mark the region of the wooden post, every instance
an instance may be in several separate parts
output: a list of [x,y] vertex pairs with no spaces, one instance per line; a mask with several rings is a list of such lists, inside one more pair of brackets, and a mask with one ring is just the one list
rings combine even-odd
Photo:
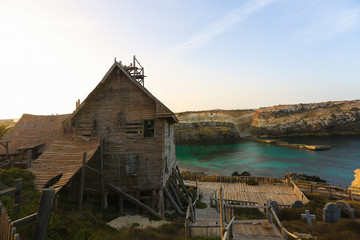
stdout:
[[101,205],[103,209],[105,207],[104,190],[104,163],[103,154],[104,156],[103,151],[103,144],[104,140],[101,136],[100,149],[100,154],[101,170]]
[[164,197],[162,189],[160,189],[159,192],[159,214],[161,219],[165,219],[165,204]]
[[192,197],[188,197],[189,204],[190,210],[190,214],[192,223],[195,223],[195,215],[193,205],[191,198]]
[[215,198],[216,206],[216,210],[219,211],[219,202],[217,196],[217,191],[215,191]]
[[222,187],[220,187],[219,192],[219,197],[220,213],[220,219],[221,235],[221,239],[223,239],[224,232],[223,219],[223,214],[222,199]]
[[51,189],[43,189],[41,196],[39,207],[38,214],[36,221],[36,225],[35,229],[34,240],[46,240],[50,218],[51,212],[53,205],[54,196],[55,190],[50,188]]
[[182,210],[182,205],[180,200],[172,184],[171,183],[170,181],[169,184],[170,191],[174,197],[174,199],[181,210]]
[[30,149],[28,149],[28,168],[30,168],[32,163],[32,150]]
[[83,199],[83,195],[85,179],[86,160],[86,152],[83,153],[82,166],[83,164],[81,175],[80,186],[79,193],[78,206],[78,210],[80,210],[82,206]]
[[15,201],[16,208],[16,212],[19,213],[20,213],[21,205],[21,194],[22,184],[22,180],[20,179],[16,179],[14,184],[16,189],[14,203]]
[[178,186],[173,179],[170,178],[170,184],[172,184],[174,188],[180,197],[183,198],[184,201],[188,204],[189,204],[188,201],[188,199],[186,197],[181,191]]
[[167,190],[165,186],[163,189],[163,191],[166,197],[170,202],[171,204],[174,208],[176,212],[176,213],[181,214],[183,213],[181,209],[179,207],[175,201],[172,197],[168,190]]
[[332,198],[332,188],[330,186],[329,190],[330,198]]
[[185,239],[188,239],[190,234],[190,223],[189,218],[186,218],[185,221]]
[[188,190],[183,181],[180,175],[175,171],[174,172],[174,173],[180,184],[184,189],[184,190],[188,196],[189,196],[193,199],[191,200],[195,200],[194,196],[192,196],[192,195]]
[[349,198],[352,202],[353,199],[351,190],[347,190],[349,191]]

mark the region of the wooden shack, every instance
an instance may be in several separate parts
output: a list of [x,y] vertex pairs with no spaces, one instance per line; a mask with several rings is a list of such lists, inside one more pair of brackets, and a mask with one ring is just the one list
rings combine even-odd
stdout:
[[18,163],[24,158],[25,160],[28,156],[28,151],[31,150],[32,158],[35,159],[42,154],[53,141],[62,137],[63,133],[63,122],[70,116],[69,114],[59,115],[39,115],[23,114],[19,121],[14,125],[10,131],[6,133],[0,143],[0,158],[15,160],[16,159]]

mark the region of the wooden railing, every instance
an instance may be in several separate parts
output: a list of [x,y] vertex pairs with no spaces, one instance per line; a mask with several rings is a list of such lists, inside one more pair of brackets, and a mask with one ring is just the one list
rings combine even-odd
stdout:
[[232,238],[233,226],[233,222],[234,224],[235,217],[233,217],[229,223],[227,225],[224,230],[224,234],[222,240],[228,240],[226,239]]
[[273,177],[255,176],[224,176],[216,175],[198,176],[198,175],[186,172],[182,172],[181,175],[184,180],[196,181],[197,180],[203,182],[215,182],[236,183],[240,183],[238,182],[244,183],[250,180],[262,183],[284,184],[285,184],[284,178]]
[[188,239],[190,235],[190,228],[196,227],[198,226],[194,226],[190,223],[195,223],[196,219],[196,202],[199,200],[200,196],[200,192],[198,186],[198,181],[196,181],[196,197],[193,203],[191,196],[188,196],[188,205],[185,218],[185,239]]
[[325,183],[313,182],[302,180],[293,180],[294,184],[296,184],[298,188],[305,192],[316,193],[322,194],[327,196],[331,198],[342,199],[356,200],[360,201],[360,188],[353,187],[349,188],[348,186],[339,184],[329,183]]
[[293,181],[290,181],[290,183],[292,187],[294,192],[299,199],[305,204],[309,203],[309,200],[308,199],[298,187]]

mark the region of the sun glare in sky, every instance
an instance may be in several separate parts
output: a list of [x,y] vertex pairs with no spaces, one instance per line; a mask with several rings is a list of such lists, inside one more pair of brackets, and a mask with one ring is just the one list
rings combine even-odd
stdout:
[[145,68],[145,87],[174,112],[211,109],[242,109],[284,104],[360,99],[360,2],[356,0],[296,0],[292,1],[280,0],[189,1],[185,0],[101,1],[15,1],[2,0],[0,4],[0,56],[1,104],[0,119],[18,118],[24,113],[49,115],[53,114],[72,113],[77,99],[83,101],[99,82],[113,63],[115,59],[129,65],[134,54]]

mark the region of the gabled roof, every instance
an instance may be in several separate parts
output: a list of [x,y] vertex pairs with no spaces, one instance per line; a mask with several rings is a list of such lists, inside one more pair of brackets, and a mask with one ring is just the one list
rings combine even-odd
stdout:
[[[70,116],[70,114],[58,115],[37,115],[23,114],[23,115],[13,128],[8,132],[4,136],[1,141],[10,141],[9,146],[9,154],[17,154],[19,149],[25,149],[29,148],[38,147],[45,144],[45,148],[56,139],[63,135],[63,127],[62,123]],[[6,154],[5,148],[0,146],[0,154]]]
[[128,78],[131,81],[138,87],[156,103],[156,117],[161,118],[171,118],[174,122],[178,122],[178,120],[173,112],[154,96],[143,86],[135,80],[134,79],[128,72],[121,63],[120,63],[115,60],[114,64],[111,67],[100,82],[95,88],[80,105],[73,113],[69,119],[66,121],[71,121],[77,114],[87,103],[95,93],[97,89],[103,85],[107,80],[112,71],[116,68],[120,69]]

